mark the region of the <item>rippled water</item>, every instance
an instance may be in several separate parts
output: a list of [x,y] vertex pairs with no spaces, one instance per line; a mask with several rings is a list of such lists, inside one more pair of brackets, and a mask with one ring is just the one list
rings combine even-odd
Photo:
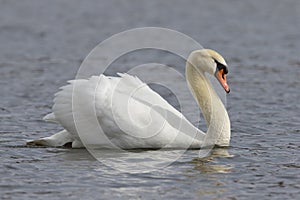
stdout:
[[[296,199],[300,197],[299,155],[300,139],[300,107],[299,103],[300,67],[300,4],[299,0],[278,1],[259,0],[243,1],[230,0],[218,1],[68,1],[46,1],[32,0],[16,1],[0,0],[0,6],[0,90],[1,94],[0,109],[1,134],[0,141],[0,199],[79,199],[117,199],[159,199],[163,198],[176,199],[188,198],[193,199]],[[93,47],[111,35],[131,28],[144,26],[160,26],[175,29],[192,37],[204,46],[218,50],[226,59],[231,68],[228,78],[232,91],[227,97],[227,105],[232,125],[232,145],[226,149],[215,149],[209,157],[201,159],[197,158],[198,151],[192,150],[186,152],[181,158],[165,169],[146,173],[130,174],[117,171],[97,161],[85,149],[31,148],[24,146],[25,140],[49,135],[61,129],[57,125],[44,122],[40,119],[51,110],[53,95],[69,79],[73,79],[81,62]],[[165,62],[179,66],[181,62],[166,60],[161,54],[152,54],[155,60]],[[139,60],[137,55],[131,59],[123,60],[127,66]],[[164,90],[160,90],[163,95],[176,105],[176,101]],[[148,156],[156,153],[152,151],[145,151],[138,154]],[[120,66],[119,71],[125,70]]]

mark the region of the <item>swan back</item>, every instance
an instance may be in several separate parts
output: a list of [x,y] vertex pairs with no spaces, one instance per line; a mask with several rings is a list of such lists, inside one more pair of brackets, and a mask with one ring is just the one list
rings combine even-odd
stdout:
[[[164,147],[171,148],[188,148],[191,143],[195,147],[199,148],[204,137],[204,133],[195,127],[178,111],[146,84],[136,77],[126,74],[117,74],[121,77],[111,77],[103,75],[98,76],[94,76],[86,80],[84,79],[69,81],[70,84],[61,88],[61,91],[56,94],[55,101],[53,108],[56,120],[67,130],[82,140],[82,132],[89,133],[84,135],[85,141],[82,142],[108,148],[118,147],[127,148],[160,148]],[[99,127],[101,128],[104,134],[99,134]],[[196,140],[194,139],[197,134]]]

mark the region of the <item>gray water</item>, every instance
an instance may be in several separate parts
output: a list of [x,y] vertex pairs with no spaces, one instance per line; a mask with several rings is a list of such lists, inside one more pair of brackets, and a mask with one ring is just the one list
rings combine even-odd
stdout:
[[[0,117],[1,123],[0,136],[0,199],[163,199],[296,199],[300,199],[300,160],[299,156],[300,138],[300,94],[299,90],[300,78],[300,1],[296,0],[258,0],[240,1],[234,0],[188,1],[102,1],[56,0],[52,1],[28,0],[20,1],[0,0],[0,95]],[[224,149],[214,149],[208,158],[197,159],[198,150],[189,150],[182,157],[167,168],[152,172],[133,174],[117,171],[97,161],[85,149],[41,148],[33,148],[24,146],[26,140],[50,135],[62,129],[58,125],[44,122],[40,119],[51,110],[54,93],[70,79],[74,78],[82,60],[101,41],[116,33],[132,28],[145,26],[156,26],[174,29],[189,35],[205,47],[217,50],[227,59],[229,70],[228,80],[232,91],[227,97],[227,107],[232,125],[231,147]],[[167,98],[176,108],[176,101],[162,89],[161,95]],[[123,64],[129,65],[139,59],[137,55],[127,61]],[[157,53],[154,60],[164,62],[164,57]],[[151,155],[152,151],[146,151],[139,154]],[[125,71],[121,66],[116,71]]]

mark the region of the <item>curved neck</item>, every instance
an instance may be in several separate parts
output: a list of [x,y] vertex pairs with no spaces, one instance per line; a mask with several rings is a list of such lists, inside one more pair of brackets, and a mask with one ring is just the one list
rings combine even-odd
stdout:
[[203,71],[195,69],[191,63],[193,63],[193,60],[189,60],[186,65],[186,78],[190,89],[202,112],[204,116],[208,128],[205,139],[204,144],[206,146],[218,145],[221,146],[228,146],[230,139],[230,123],[229,119],[228,114],[222,102],[216,93]]

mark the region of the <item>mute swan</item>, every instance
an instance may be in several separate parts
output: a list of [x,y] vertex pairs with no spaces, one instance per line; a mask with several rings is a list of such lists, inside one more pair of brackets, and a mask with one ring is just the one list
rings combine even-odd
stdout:
[[[230,121],[226,110],[223,104],[213,88],[205,73],[215,76],[226,92],[231,92],[226,81],[226,75],[228,71],[227,65],[224,59],[220,54],[213,50],[207,49],[200,49],[192,52],[189,56],[186,65],[186,78],[190,91],[197,102],[204,116],[208,129],[206,134],[192,125],[183,115],[169,104],[159,95],[136,77],[126,74],[117,74],[121,77],[116,77],[106,76],[102,74],[99,76],[93,76],[88,79],[84,79],[72,80],[57,93],[54,101],[53,112],[43,117],[47,121],[53,121],[62,125],[64,130],[51,136],[26,142],[30,145],[52,146],[54,147],[68,145],[74,148],[84,147],[81,135],[79,135],[76,128],[84,128],[84,132],[88,132],[94,128],[89,124],[92,119],[87,111],[90,106],[95,109],[96,118],[105,134],[106,139],[101,136],[93,135],[86,140],[99,148],[120,148],[124,149],[145,148],[199,148],[208,145],[228,146],[230,141]],[[131,101],[130,112],[134,119],[129,119],[125,109],[128,98]],[[131,91],[142,86],[142,90],[138,97],[130,97]],[[77,101],[79,107],[75,112],[72,108],[72,99]],[[74,119],[74,114],[80,114],[81,118],[75,126]],[[149,135],[154,128],[158,128],[154,135]],[[112,95],[116,95],[114,99],[116,102],[112,104]],[[179,121],[181,124],[180,128],[176,127]],[[168,117],[161,113],[167,113]],[[77,89],[73,90],[75,84]],[[154,104],[157,109],[153,109]]]

